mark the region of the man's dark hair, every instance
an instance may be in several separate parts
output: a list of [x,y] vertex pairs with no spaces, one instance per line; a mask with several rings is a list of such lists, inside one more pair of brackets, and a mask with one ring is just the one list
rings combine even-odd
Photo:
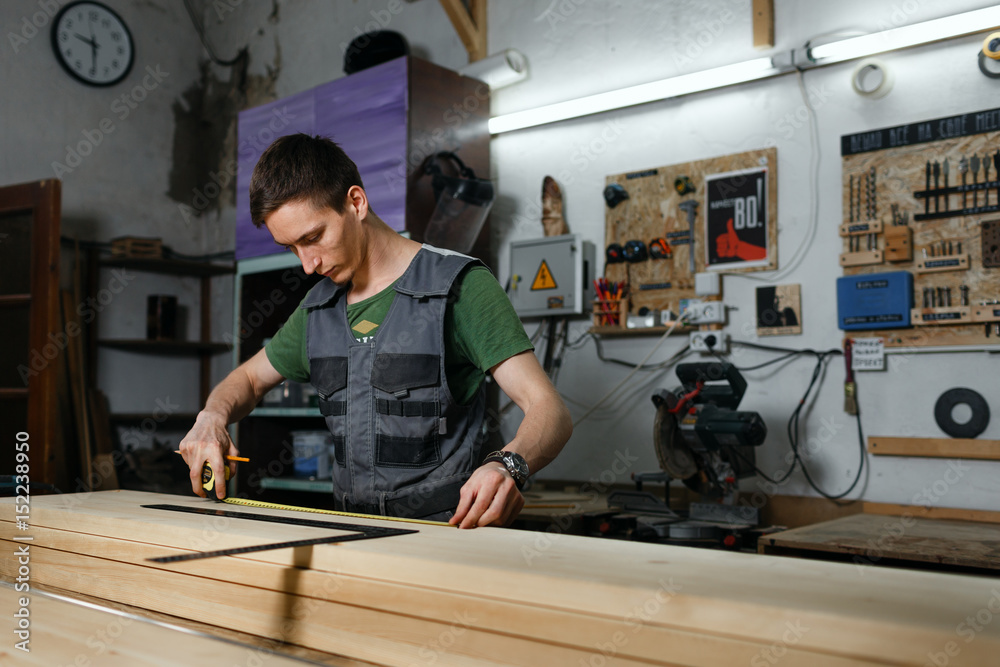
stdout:
[[300,133],[277,138],[262,154],[253,171],[249,189],[251,218],[256,227],[261,227],[268,215],[288,202],[307,201],[318,207],[329,207],[341,214],[345,211],[348,190],[355,185],[364,187],[356,165],[337,144],[328,138]]

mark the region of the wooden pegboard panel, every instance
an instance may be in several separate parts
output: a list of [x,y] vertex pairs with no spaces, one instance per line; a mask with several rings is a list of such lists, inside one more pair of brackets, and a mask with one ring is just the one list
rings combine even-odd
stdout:
[[[774,147],[736,154],[608,176],[605,185],[618,184],[628,193],[628,198],[613,208],[606,206],[605,247],[613,242],[624,246],[629,240],[638,240],[647,245],[655,238],[666,238],[671,247],[672,257],[665,259],[651,259],[635,263],[605,264],[605,275],[608,280],[629,283],[631,300],[630,312],[634,313],[644,306],[654,310],[670,309],[677,314],[680,300],[694,297],[694,273],[704,272],[708,263],[706,240],[706,180],[722,174],[736,174],[750,170],[766,170],[766,188],[764,208],[766,212],[766,257],[750,262],[744,261],[712,267],[727,272],[773,270],[777,267],[777,152]],[[689,230],[687,215],[680,205],[689,199],[698,203],[694,224],[694,268],[692,272],[691,245],[684,240]],[[675,180],[686,176],[694,190],[682,195],[675,188]],[[662,286],[645,290],[643,286]]]
[[[1000,271],[993,259],[1000,256],[996,246],[1000,236],[1000,188],[994,156],[1000,148],[1000,109],[887,128],[842,137],[842,175],[843,181],[840,261],[846,276],[904,270],[914,275],[914,322],[924,322],[924,316],[962,310],[963,285],[967,290],[969,306],[960,324],[917,324],[910,329],[849,332],[851,337],[881,336],[889,346],[937,345],[975,345],[1000,343],[993,323],[990,337],[985,332],[993,317],[992,308],[982,308],[982,302],[1000,298]],[[933,290],[934,307],[924,308],[924,289]],[[950,291],[950,307],[938,301]],[[866,226],[870,225],[874,246],[870,246]],[[979,168],[972,174],[973,157]],[[967,166],[963,181],[961,165]]]

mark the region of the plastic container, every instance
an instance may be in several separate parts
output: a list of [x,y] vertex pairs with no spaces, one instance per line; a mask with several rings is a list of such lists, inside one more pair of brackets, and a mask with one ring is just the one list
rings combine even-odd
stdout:
[[331,476],[329,464],[329,452],[332,447],[332,435],[327,431],[291,431],[294,460],[294,476],[304,478],[327,479]]

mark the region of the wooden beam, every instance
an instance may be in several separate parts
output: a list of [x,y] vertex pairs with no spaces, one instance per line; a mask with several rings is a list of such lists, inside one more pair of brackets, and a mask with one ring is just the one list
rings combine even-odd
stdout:
[[753,0],[752,6],[753,16],[753,46],[758,49],[762,49],[773,48],[775,41],[773,0]]
[[462,0],[440,0],[441,5],[451,22],[468,53],[470,63],[480,60],[486,56],[487,46],[487,0],[470,0],[468,7]]
[[990,460],[1000,460],[1000,441],[996,440],[940,438],[890,437],[870,436],[867,438],[869,454],[881,455],[946,458],[960,458]]

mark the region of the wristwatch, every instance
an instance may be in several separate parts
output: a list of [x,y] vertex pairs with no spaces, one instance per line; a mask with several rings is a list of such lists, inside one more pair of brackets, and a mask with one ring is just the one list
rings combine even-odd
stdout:
[[487,455],[483,462],[483,464],[496,461],[503,464],[511,475],[518,489],[522,489],[526,481],[529,474],[529,468],[524,458],[520,455],[513,452],[498,450]]

